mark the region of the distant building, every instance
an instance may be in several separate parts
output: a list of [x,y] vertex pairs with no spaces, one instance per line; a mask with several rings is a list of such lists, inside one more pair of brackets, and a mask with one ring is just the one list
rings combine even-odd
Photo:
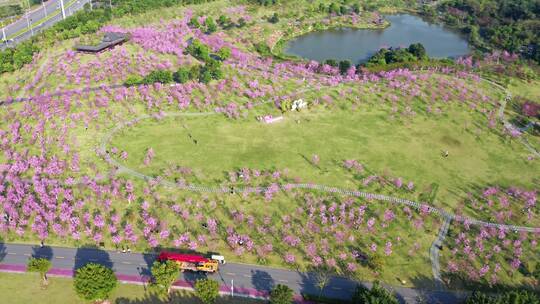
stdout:
[[97,45],[76,45],[75,47],[76,51],[81,52],[94,53],[98,53],[111,48],[115,46],[123,43],[129,39],[129,35],[127,34],[111,32],[107,32],[104,36],[101,43]]

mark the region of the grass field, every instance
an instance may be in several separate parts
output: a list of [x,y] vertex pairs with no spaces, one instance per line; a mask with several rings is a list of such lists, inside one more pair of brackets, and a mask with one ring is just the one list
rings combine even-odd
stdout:
[[[387,113],[366,105],[354,111],[349,108],[313,109],[301,114],[286,114],[284,121],[269,125],[257,122],[254,116],[233,122],[220,116],[167,118],[161,121],[149,119],[117,133],[110,146],[129,153],[126,166],[152,176],[164,176],[165,169],[175,166],[192,167],[198,174],[199,183],[210,184],[227,172],[241,169],[245,167],[263,169],[289,169],[292,175],[301,177],[302,181],[354,189],[362,186],[345,176],[339,166],[345,159],[356,159],[373,172],[386,172],[393,176],[399,176],[422,187],[435,183],[441,187],[435,205],[452,209],[463,194],[482,185],[515,185],[531,187],[538,177],[539,164],[526,161],[527,152],[518,141],[509,141],[484,128],[480,137],[472,124],[467,128],[467,123],[481,118],[476,114],[456,108],[437,118],[418,116],[409,121],[398,121],[389,119]],[[156,156],[149,166],[142,164],[148,148],[153,148]],[[320,163],[315,166],[311,163],[313,155],[320,156]],[[451,154],[447,159],[441,155],[446,149]]]
[[[49,286],[45,289],[41,289],[40,278],[38,274],[20,274],[0,273],[0,292],[3,303],[20,304],[34,303],[49,304],[54,304],[58,303],[69,304],[87,303],[89,302],[79,299],[74,290],[72,279],[51,277],[49,280]],[[152,294],[146,292],[143,286],[127,284],[119,284],[111,296],[110,302],[116,304],[153,304],[170,303],[199,304],[203,303],[191,292],[185,291],[174,291],[170,301],[164,300]],[[226,304],[233,303],[250,304],[263,303],[265,302],[250,299],[238,298],[231,299],[224,297],[218,299],[217,304]]]

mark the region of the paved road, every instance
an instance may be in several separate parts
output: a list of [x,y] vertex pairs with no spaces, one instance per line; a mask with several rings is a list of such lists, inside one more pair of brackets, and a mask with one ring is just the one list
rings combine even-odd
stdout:
[[[150,274],[149,269],[155,259],[156,254],[126,253],[87,248],[44,247],[28,245],[0,243],[0,266],[25,266],[30,256],[43,257],[51,260],[55,270],[71,270],[76,269],[89,262],[96,262],[112,268],[119,275],[124,275],[143,280],[147,280]],[[318,282],[320,281],[314,273],[303,273],[282,269],[272,268],[255,265],[228,263],[221,266],[219,273],[208,276],[219,281],[225,290],[230,290],[232,280],[236,294],[252,290],[252,294],[264,294],[276,284],[284,284],[289,286],[297,293],[319,294]],[[418,298],[422,297],[430,303],[456,303],[465,296],[459,293],[435,291],[428,291],[416,289],[395,287],[394,289],[403,303],[416,303]],[[339,299],[349,299],[358,283],[349,279],[341,277],[330,277],[326,286],[323,291],[323,295]],[[189,272],[184,272],[181,276],[180,280],[191,282],[202,276]]]
[[[53,25],[64,18],[61,11],[60,0],[49,0],[34,10],[29,12],[16,21],[3,28],[7,39],[11,39],[13,40],[7,43],[0,43],[2,48],[16,44],[29,38],[38,32]],[[83,8],[85,4],[90,2],[90,0],[64,0],[64,5],[66,17],[71,15],[77,11]],[[3,32],[0,32],[0,41],[3,41]],[[31,26],[31,30],[26,31],[29,27],[29,23]],[[42,20],[47,20],[43,22]]]

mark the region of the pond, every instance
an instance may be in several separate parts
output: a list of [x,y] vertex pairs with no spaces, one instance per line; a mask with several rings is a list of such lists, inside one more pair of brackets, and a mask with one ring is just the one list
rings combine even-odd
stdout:
[[450,57],[454,58],[468,54],[470,50],[467,41],[463,36],[440,25],[430,24],[419,17],[407,14],[386,15],[385,17],[391,24],[387,29],[357,29],[345,28],[314,32],[298,37],[289,42],[285,49],[285,53],[321,62],[327,59],[345,60],[347,59],[354,63],[365,62],[382,47],[406,47],[413,43],[421,42],[425,47],[429,57],[442,58]]

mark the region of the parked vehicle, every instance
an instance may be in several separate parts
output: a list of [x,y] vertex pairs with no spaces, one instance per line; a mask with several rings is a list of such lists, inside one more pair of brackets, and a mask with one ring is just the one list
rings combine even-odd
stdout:
[[225,264],[225,259],[223,256],[213,255],[209,258],[199,255],[184,254],[162,251],[158,257],[159,261],[171,260],[177,262],[182,272],[187,271],[203,272],[210,273],[214,273],[218,271],[218,264]]

